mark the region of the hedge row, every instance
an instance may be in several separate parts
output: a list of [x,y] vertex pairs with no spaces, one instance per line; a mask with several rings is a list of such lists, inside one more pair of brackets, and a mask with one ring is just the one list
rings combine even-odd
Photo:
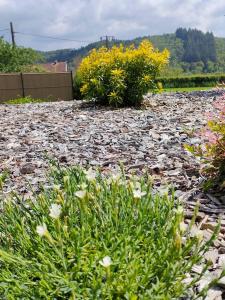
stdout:
[[158,79],[162,84],[164,88],[175,88],[194,87],[212,87],[217,85],[218,83],[225,82],[225,74],[218,74],[214,75],[206,74],[202,74],[203,75],[182,76],[184,77],[178,76],[180,77],[159,77]]
[[[199,75],[172,77],[157,77],[158,81],[162,83],[163,88],[176,88],[197,87],[214,87],[220,83],[225,82],[225,74],[199,74]],[[83,97],[82,96],[80,92],[80,85],[75,76],[74,83],[74,98],[76,99],[80,99]]]

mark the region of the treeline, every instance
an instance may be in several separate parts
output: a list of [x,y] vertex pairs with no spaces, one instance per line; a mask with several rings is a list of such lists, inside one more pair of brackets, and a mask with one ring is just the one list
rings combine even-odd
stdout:
[[208,61],[216,62],[217,60],[215,41],[213,34],[208,32],[205,34],[202,32],[196,29],[190,29],[188,30],[184,28],[178,28],[175,34],[177,39],[178,38],[183,41],[184,53],[183,51],[182,61],[190,63],[202,61],[205,65]]
[[[117,40],[110,43],[110,46],[117,45],[122,43],[126,46],[133,44],[137,47],[143,39],[149,39],[153,44],[157,48],[161,51],[166,48],[170,51],[170,65],[162,71],[162,76],[178,76],[184,74],[215,73],[225,73],[225,38],[215,38],[213,34],[208,32],[204,33],[196,29],[192,29],[178,28],[174,34],[167,34],[152,36],[139,37],[132,40]],[[74,70],[79,64],[82,58],[87,55],[90,50],[94,48],[98,48],[105,44],[99,41],[77,49],[69,49],[52,51],[43,53],[45,56],[47,61],[52,62],[56,60],[61,61],[67,61],[71,70]]]

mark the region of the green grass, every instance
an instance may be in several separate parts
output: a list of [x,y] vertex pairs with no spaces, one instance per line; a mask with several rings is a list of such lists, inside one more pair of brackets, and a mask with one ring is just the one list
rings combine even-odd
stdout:
[[[182,227],[184,215],[182,207],[175,200],[173,196],[155,194],[152,189],[150,178],[146,175],[142,177],[119,175],[106,178],[90,169],[86,171],[76,167],[68,169],[61,169],[55,166],[50,180],[51,184],[48,188],[43,188],[40,194],[33,193],[32,200],[25,201],[21,196],[15,195],[6,201],[1,201],[0,228],[0,299],[69,299],[73,300],[94,299],[125,299],[135,300],[140,299],[153,299],[162,300],[179,299],[188,295],[193,300],[196,296],[191,294],[189,287],[194,285],[204,273],[195,276],[194,281],[188,286],[184,281],[186,274],[190,274],[193,265],[201,263],[204,254],[209,248],[216,235],[206,244],[202,241],[201,235],[195,232],[191,235],[192,225],[187,228]],[[0,181],[1,187],[4,176]]]
[[35,103],[49,102],[49,100],[39,99],[34,99],[29,96],[26,96],[28,97],[13,99],[2,102],[2,104],[20,104]]
[[163,92],[185,92],[200,91],[210,90],[214,87],[187,87],[187,88],[185,87],[183,88],[165,88],[164,87]]

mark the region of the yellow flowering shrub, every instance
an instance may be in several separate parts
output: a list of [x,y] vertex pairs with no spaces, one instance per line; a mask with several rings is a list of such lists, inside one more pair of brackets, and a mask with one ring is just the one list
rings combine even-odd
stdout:
[[97,50],[96,49],[92,50],[88,56],[83,59],[76,73],[76,82],[79,82],[80,86],[80,91],[83,96],[88,99],[92,99],[94,98],[103,104],[117,106],[135,106],[140,105],[144,94],[151,90],[155,91],[159,89],[155,79],[162,68],[168,63],[169,53],[166,49],[162,52],[160,52],[154,48],[150,41],[144,40],[137,49],[132,46],[125,48],[122,44],[119,47],[115,46],[111,49],[103,47]]

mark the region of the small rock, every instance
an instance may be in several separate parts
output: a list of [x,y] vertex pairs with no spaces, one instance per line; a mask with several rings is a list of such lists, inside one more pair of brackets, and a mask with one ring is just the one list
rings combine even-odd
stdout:
[[27,163],[23,165],[20,169],[20,173],[24,175],[29,174],[35,173],[34,172],[36,167],[34,167],[36,166],[30,163]]
[[223,291],[217,287],[213,288],[210,288],[205,299],[206,300],[222,300],[222,295]]
[[219,257],[219,259],[218,264],[221,269],[225,269],[225,254],[221,254]]
[[210,262],[214,265],[215,265],[218,259],[219,255],[219,254],[217,249],[213,249],[211,250],[210,250],[204,254],[205,259]]

